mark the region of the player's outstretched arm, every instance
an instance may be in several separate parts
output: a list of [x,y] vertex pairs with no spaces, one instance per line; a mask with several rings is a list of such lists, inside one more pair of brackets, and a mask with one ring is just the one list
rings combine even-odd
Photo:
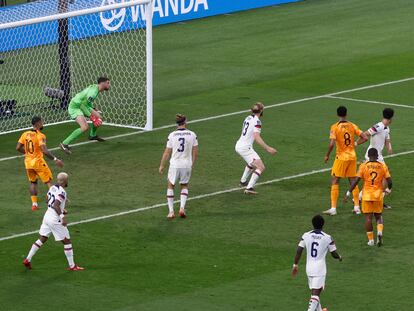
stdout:
[[298,245],[295,257],[294,262],[292,269],[292,273],[291,271],[293,277],[297,276],[298,272],[298,264],[299,262],[304,248]]
[[359,137],[358,141],[356,141],[355,146],[360,145],[364,143],[368,140],[371,135],[369,132],[370,131],[366,131],[362,133]]
[[331,253],[332,257],[339,260],[340,261],[342,261],[342,256],[338,254],[336,250],[332,252]]
[[330,139],[329,145],[328,146],[328,150],[325,156],[324,161],[326,164],[329,160],[329,158],[332,151],[335,145],[335,139]]
[[198,146],[193,146],[192,149],[192,166],[193,168],[198,157]]
[[43,153],[45,155],[50,159],[53,160],[58,167],[63,167],[64,165],[63,161],[62,161],[52,154],[48,149],[45,144],[44,144],[40,146]]
[[275,155],[277,152],[278,151],[274,148],[267,145],[264,141],[259,132],[255,132],[254,135],[254,139],[264,150],[273,155]]
[[165,148],[164,153],[163,153],[159,168],[159,173],[163,175],[165,164],[168,160],[170,157],[172,153],[172,148]]

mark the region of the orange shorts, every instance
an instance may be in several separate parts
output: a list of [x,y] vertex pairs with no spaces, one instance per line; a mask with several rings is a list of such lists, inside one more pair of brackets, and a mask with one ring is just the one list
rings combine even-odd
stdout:
[[383,200],[379,201],[368,201],[362,200],[362,212],[365,214],[377,213],[378,214],[383,212]]
[[335,159],[332,169],[331,175],[337,177],[356,177],[357,173],[357,161],[355,160],[350,160],[346,161],[337,159]]
[[53,178],[52,173],[50,169],[47,165],[46,163],[39,168],[33,169],[26,169],[27,175],[30,182],[36,182],[39,177],[43,183],[47,183],[50,182]]

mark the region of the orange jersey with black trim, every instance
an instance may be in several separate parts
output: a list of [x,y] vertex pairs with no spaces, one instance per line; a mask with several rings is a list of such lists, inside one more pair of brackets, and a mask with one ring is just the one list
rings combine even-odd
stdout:
[[361,164],[358,171],[357,176],[364,180],[363,188],[362,192],[363,194],[362,199],[365,201],[381,201],[383,198],[383,179],[390,178],[391,176],[388,169],[387,164],[375,161],[369,161]]
[[26,169],[36,169],[45,163],[44,159],[44,155],[41,149],[41,145],[46,145],[46,136],[39,131],[34,130],[30,130],[23,133],[18,141],[18,142],[24,146],[25,154],[25,165]]
[[356,160],[355,143],[355,137],[361,135],[362,133],[358,126],[348,121],[339,121],[331,126],[330,133],[330,139],[334,139],[336,142],[336,159],[347,161],[352,160]]

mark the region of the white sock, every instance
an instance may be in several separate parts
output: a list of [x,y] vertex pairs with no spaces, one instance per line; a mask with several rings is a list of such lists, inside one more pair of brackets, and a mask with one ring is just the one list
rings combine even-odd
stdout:
[[251,167],[248,165],[246,165],[245,169],[240,181],[243,183],[247,181],[248,178],[253,171],[253,167]]
[[32,245],[32,246],[27,257],[27,260],[30,261],[31,261],[32,258],[40,248],[43,244],[39,239]]
[[64,246],[64,252],[68,261],[69,267],[72,268],[75,266],[74,261],[74,256],[73,251],[72,244],[67,244],[65,245]]
[[308,311],[316,311],[318,310],[319,302],[319,297],[315,295],[312,295],[310,299],[309,304]]
[[174,202],[174,190],[172,189],[167,189],[167,199],[169,211],[170,213],[173,212],[174,212],[173,206]]
[[362,201],[362,189],[359,193],[359,201]]
[[183,189],[181,190],[180,201],[180,209],[185,209],[186,202],[188,197],[188,189]]
[[252,175],[250,179],[249,183],[247,187],[247,189],[254,188],[255,185],[261,174],[261,171],[257,169],[256,169]]

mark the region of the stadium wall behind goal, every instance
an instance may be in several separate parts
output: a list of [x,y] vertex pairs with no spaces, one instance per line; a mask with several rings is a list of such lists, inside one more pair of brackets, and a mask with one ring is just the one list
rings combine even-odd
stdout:
[[[246,10],[295,2],[304,1],[302,0],[154,0],[153,26],[185,21],[194,19]],[[115,32],[121,32],[142,27],[143,24],[138,22],[145,19],[145,9],[143,5],[117,10],[116,12],[110,11],[103,13],[72,18],[69,22],[77,28],[81,27],[84,31],[70,34],[70,39],[75,40],[84,39],[90,37],[108,34]],[[0,31],[0,52],[4,52],[44,45],[56,43],[58,39],[57,31],[53,31],[54,35],[51,35],[51,25],[39,24]],[[19,5],[0,9],[0,23],[4,23],[1,18],[5,14],[12,14],[16,16],[22,16],[27,10],[26,6],[30,5],[31,15],[37,10],[40,12],[44,11],[46,7],[57,6],[57,0],[35,2],[25,5]],[[82,9],[82,2],[89,2],[90,7],[90,0],[76,0],[73,5],[75,10],[77,8]],[[118,2],[125,2],[122,0],[99,0],[96,5]],[[18,38],[26,36],[26,40],[10,40],[10,38]],[[27,38],[27,33],[36,33],[36,36]],[[57,21],[52,27],[57,29]],[[89,26],[94,24],[94,28]],[[27,29],[32,27],[37,29]]]

